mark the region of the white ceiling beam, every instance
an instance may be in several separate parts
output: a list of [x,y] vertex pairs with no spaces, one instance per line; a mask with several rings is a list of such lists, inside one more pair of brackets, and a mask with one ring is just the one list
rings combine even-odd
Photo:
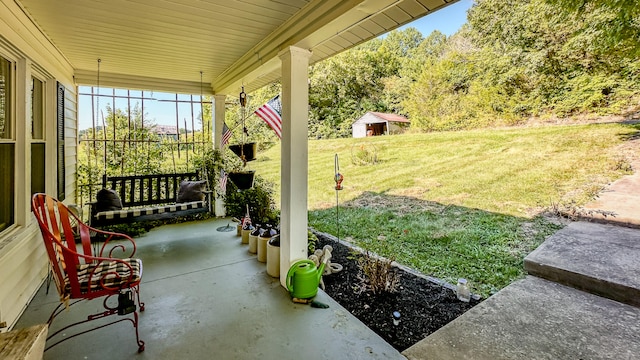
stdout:
[[314,0],[308,4],[290,19],[242,56],[227,70],[212,82],[212,87],[216,93],[236,92],[239,83],[243,83],[243,78],[252,72],[257,70],[263,65],[275,58],[282,49],[296,44],[363,2],[363,0]]

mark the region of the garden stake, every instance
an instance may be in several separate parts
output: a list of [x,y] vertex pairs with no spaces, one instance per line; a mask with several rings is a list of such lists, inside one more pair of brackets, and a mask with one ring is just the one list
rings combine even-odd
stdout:
[[334,163],[334,171],[335,173],[334,180],[336,183],[335,189],[336,191],[336,217],[337,235],[338,241],[340,238],[339,215],[339,202],[338,191],[343,189],[342,182],[344,178],[342,174],[340,174],[339,169],[339,161],[338,154],[335,154]]

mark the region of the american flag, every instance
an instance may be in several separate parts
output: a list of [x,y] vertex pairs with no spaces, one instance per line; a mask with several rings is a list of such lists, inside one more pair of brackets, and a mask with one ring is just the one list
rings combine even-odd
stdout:
[[220,190],[222,193],[226,193],[226,189],[228,177],[227,173],[223,170],[225,169],[221,169],[219,182],[219,186]]
[[249,212],[249,207],[247,203],[246,208],[246,214],[243,218],[242,223],[242,229],[246,229],[252,224]]
[[254,113],[266,122],[275,132],[278,137],[281,138],[282,126],[282,120],[281,115],[282,111],[282,107],[280,99],[280,95],[276,95],[275,97],[270,100],[264,105],[256,110]]
[[232,134],[229,128],[226,124],[227,123],[223,122],[222,136],[221,141],[221,147],[223,147],[228,143],[230,139]]

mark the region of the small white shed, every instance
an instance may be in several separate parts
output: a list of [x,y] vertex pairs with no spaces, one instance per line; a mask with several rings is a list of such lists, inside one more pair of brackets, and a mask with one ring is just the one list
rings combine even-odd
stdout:
[[368,136],[372,136],[396,134],[403,133],[410,124],[410,121],[406,118],[397,114],[374,112],[368,112],[352,124],[352,132],[353,138],[360,138]]

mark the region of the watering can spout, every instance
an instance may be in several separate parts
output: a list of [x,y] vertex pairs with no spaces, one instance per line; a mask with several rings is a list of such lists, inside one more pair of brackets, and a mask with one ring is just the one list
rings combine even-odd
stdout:
[[321,280],[324,270],[326,263],[326,259],[325,261],[321,263],[319,268],[317,272],[317,283],[319,284]]

